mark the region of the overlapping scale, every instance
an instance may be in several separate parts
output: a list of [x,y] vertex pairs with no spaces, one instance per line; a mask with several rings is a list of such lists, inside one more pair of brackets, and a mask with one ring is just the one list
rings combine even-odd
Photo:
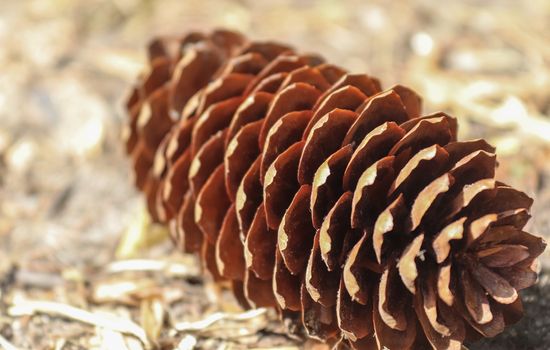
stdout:
[[237,33],[220,30],[209,34],[193,33],[181,38],[156,38],[149,46],[149,70],[139,78],[127,101],[128,118],[125,147],[133,162],[137,187],[145,193],[150,213],[156,221],[169,225],[171,236],[180,250],[199,254],[204,267],[216,281],[230,280],[237,300],[245,307],[275,307],[291,332],[302,330],[310,337],[327,341],[337,349],[348,347],[355,349],[459,349],[464,342],[495,335],[520,318],[522,309],[518,291],[534,284],[537,278],[537,258],[547,245],[541,238],[523,231],[532,201],[528,196],[494,179],[497,164],[494,149],[483,140],[457,141],[457,119],[442,113],[421,115],[421,96],[400,84],[384,91],[378,80],[364,74],[351,74],[315,55],[301,55],[285,44],[250,41]]

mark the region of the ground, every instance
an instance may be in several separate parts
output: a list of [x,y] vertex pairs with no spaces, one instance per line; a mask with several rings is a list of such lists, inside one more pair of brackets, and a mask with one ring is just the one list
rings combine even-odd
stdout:
[[[426,112],[442,110],[459,117],[461,138],[485,137],[498,148],[499,179],[525,191],[535,199],[529,230],[550,238],[550,47],[550,5],[546,0],[519,1],[368,1],[196,1],[104,0],[82,1],[56,0],[1,1],[0,7],[0,348],[41,349],[144,349],[150,340],[165,349],[212,349],[271,348],[275,349],[322,348],[318,345],[286,337],[270,313],[241,314],[230,297],[201,278],[195,261],[174,251],[163,229],[149,225],[142,201],[132,186],[129,164],[124,155],[119,137],[124,117],[121,106],[125,91],[145,62],[143,47],[153,34],[205,30],[220,26],[240,30],[255,38],[286,40],[306,51],[314,51],[354,72],[366,72],[380,78],[386,87],[402,83],[422,93]],[[550,253],[542,255],[542,269],[539,284],[523,293],[526,318],[499,336],[467,347],[471,349],[547,349],[550,345]]]

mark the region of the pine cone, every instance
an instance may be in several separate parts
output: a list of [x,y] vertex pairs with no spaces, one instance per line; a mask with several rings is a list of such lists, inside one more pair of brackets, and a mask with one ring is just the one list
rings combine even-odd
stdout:
[[[378,80],[364,74],[351,74],[315,55],[300,55],[288,46],[269,42],[252,42],[233,32],[217,31],[209,35],[194,33],[180,39],[155,39],[149,47],[150,71],[139,80],[128,102],[129,120],[127,149],[133,160],[137,186],[145,193],[152,218],[169,226],[174,241],[182,251],[199,253],[204,266],[217,281],[230,280],[236,297],[246,307],[275,307],[291,329],[305,329],[308,336],[353,349],[460,349],[462,342],[494,336],[522,316],[522,304],[517,292],[534,284],[537,279],[537,258],[545,248],[544,240],[522,230],[528,219],[532,200],[523,193],[495,180],[496,157],[493,148],[483,140],[457,141],[457,120],[443,113],[421,116],[421,99],[414,91],[399,85],[383,91]],[[174,42],[179,50],[168,49]]]

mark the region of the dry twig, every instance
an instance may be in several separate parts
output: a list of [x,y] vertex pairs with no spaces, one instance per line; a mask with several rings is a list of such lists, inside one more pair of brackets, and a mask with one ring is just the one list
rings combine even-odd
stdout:
[[0,336],[0,348],[4,350],[18,350],[18,348],[16,347],[10,342],[1,335]]
[[57,302],[43,301],[26,301],[15,302],[8,310],[8,314],[14,317],[27,315],[44,314],[52,316],[59,316],[96,326],[131,335],[139,339],[147,349],[152,347],[144,329],[131,320],[105,314],[101,315],[77,308],[73,306]]
[[179,332],[191,332],[202,331],[207,329],[211,327],[215,324],[223,320],[228,321],[245,322],[250,320],[261,316],[267,313],[267,311],[265,308],[256,309],[237,314],[233,314],[217,312],[199,321],[191,322],[185,322],[185,321],[174,324],[174,329]]

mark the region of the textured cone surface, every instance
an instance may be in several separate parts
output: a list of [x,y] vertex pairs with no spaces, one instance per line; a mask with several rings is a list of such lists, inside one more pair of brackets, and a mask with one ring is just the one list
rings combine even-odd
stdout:
[[493,337],[522,316],[522,304],[517,292],[534,284],[537,279],[537,258],[547,245],[541,238],[523,231],[532,201],[527,195],[495,180],[496,157],[493,148],[483,140],[457,141],[457,119],[442,113],[421,115],[421,98],[412,90],[399,85],[383,91],[378,80],[364,74],[353,74],[325,62],[320,56],[300,54],[285,45],[269,42],[253,42],[234,32],[218,31],[209,34],[193,33],[181,38],[157,38],[149,44],[149,69],[136,82],[127,103],[126,149],[133,162],[136,186],[144,192],[150,213],[156,221],[168,225],[178,249],[199,255],[204,267],[216,281],[231,280],[236,297],[244,307],[272,307],[278,310],[283,321],[293,330],[304,330],[307,336],[354,349],[460,349],[462,343],[482,337]]

